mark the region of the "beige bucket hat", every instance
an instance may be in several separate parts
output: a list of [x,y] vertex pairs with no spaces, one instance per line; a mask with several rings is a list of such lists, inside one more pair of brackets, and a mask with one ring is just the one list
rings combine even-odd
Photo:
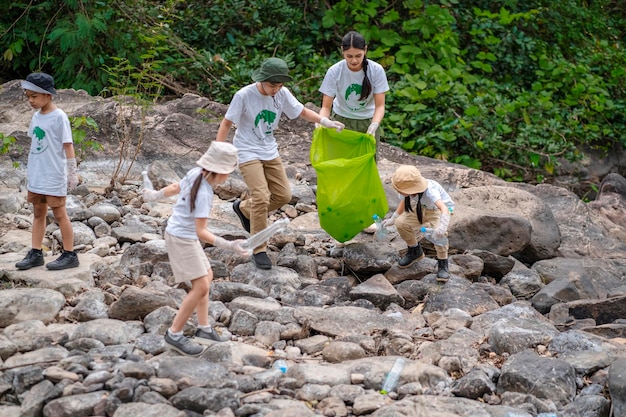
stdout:
[[416,167],[408,165],[403,165],[397,168],[392,178],[392,185],[395,190],[403,194],[412,195],[424,192],[428,186],[428,181],[424,178]]
[[238,164],[237,148],[231,144],[232,143],[213,141],[206,152],[196,163],[197,165],[210,172],[221,174],[229,174],[234,171]]

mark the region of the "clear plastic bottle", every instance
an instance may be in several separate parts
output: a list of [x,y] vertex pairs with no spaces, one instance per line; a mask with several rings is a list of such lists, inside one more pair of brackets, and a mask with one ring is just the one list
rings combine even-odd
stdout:
[[440,246],[447,246],[449,243],[448,239],[446,236],[440,237],[436,237],[434,231],[434,229],[422,226],[420,230],[424,235],[424,237],[435,245]]
[[395,389],[405,364],[405,358],[399,357],[395,362],[388,374],[387,374],[381,389],[381,394],[387,394]]
[[143,183],[144,190],[145,189],[151,190],[155,190],[154,189],[153,185],[148,176],[148,172],[146,171],[142,171]]
[[277,359],[273,364],[273,369],[275,369],[281,371],[283,374],[287,372],[288,368],[288,364],[287,363],[284,359]]
[[247,239],[241,246],[245,249],[253,250],[253,249],[266,242],[276,233],[284,229],[290,221],[288,218],[281,218],[266,228]]
[[385,238],[387,234],[387,230],[386,229],[382,224],[382,218],[376,214],[374,214],[373,217],[374,222],[376,226],[376,237],[379,241]]

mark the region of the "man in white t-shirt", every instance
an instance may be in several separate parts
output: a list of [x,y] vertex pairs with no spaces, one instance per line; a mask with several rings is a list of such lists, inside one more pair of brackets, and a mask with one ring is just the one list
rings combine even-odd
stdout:
[[[239,167],[249,192],[249,198],[242,201],[238,199],[233,203],[233,208],[245,229],[253,235],[267,228],[268,213],[288,203],[291,199],[291,188],[279,154],[274,134],[283,113],[290,119],[300,118],[313,123],[318,123],[327,128],[343,129],[344,125],[340,122],[330,120],[303,106],[283,84],[292,80],[286,62],[281,59],[273,57],[265,60],[252,76],[254,83],[241,88],[234,96],[218,130],[216,141],[226,141],[231,127],[236,125],[233,143],[238,149]],[[253,260],[258,269],[271,269],[272,264],[267,252],[267,246],[265,242],[253,250]]]

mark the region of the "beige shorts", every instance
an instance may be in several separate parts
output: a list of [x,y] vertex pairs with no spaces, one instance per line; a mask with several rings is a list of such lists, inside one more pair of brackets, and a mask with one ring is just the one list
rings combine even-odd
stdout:
[[211,268],[210,264],[199,240],[195,239],[184,239],[173,236],[165,232],[164,237],[170,263],[176,283],[178,283],[197,279],[206,276]]
[[27,196],[27,202],[34,204],[47,204],[49,207],[54,208],[65,206],[66,202],[66,197],[53,196],[35,193],[28,191]]

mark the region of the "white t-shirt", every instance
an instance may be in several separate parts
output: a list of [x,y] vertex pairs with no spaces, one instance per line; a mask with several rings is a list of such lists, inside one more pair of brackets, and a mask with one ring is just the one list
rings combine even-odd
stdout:
[[198,239],[195,223],[196,218],[209,218],[210,213],[212,206],[214,193],[210,184],[205,180],[202,181],[197,193],[195,203],[195,208],[193,212],[190,209],[190,194],[193,184],[198,176],[201,174],[203,168],[197,167],[190,170],[180,182],[180,191],[177,201],[172,209],[172,214],[169,218],[167,223],[166,232],[171,235],[179,238],[188,239]]
[[237,127],[232,143],[237,147],[240,164],[253,160],[261,160],[266,161],[275,159],[279,156],[278,149],[274,134],[283,112],[290,119],[296,119],[302,112],[305,106],[299,102],[286,87],[282,87],[274,97],[260,94],[255,83],[246,86],[239,90],[234,96],[224,117],[233,122]]
[[65,143],[73,143],[71,127],[68,117],[64,111],[58,108],[49,113],[43,114],[39,111],[33,114],[27,134],[31,137],[31,145],[28,160],[27,170],[28,182],[28,190],[39,194],[62,197],[67,195],[66,157],[63,145]]
[[[445,205],[450,209],[454,210],[455,205],[451,198],[444,188],[436,181],[428,179],[428,184],[427,188],[422,196],[421,200],[421,204],[427,208],[432,210],[437,208],[435,204],[438,200],[442,200]],[[418,196],[416,195],[411,197],[414,201],[418,201]]]
[[379,64],[368,59],[368,66],[367,73],[373,90],[365,100],[360,100],[364,75],[363,70],[357,71],[351,71],[348,66],[345,60],[340,61],[331,66],[327,71],[319,90],[323,94],[334,98],[332,111],[342,117],[360,120],[373,118],[375,110],[375,103],[373,95],[383,93],[389,91],[389,87],[386,75],[383,67]]

